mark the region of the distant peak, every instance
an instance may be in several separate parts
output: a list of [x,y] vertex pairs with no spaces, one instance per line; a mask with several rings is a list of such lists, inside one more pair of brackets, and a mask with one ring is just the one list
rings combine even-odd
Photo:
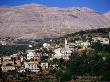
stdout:
[[28,7],[27,8],[40,7],[47,7],[41,4],[37,4],[33,3],[31,4],[25,4],[18,7],[26,7],[24,8]]
[[92,9],[87,7],[73,7],[69,9],[73,10],[84,11],[89,11],[93,12],[96,11]]
[[43,8],[45,8],[43,7],[47,8],[59,10],[73,10],[86,11],[92,11],[90,12],[96,11],[92,9],[87,7],[70,7],[66,8],[56,7],[49,7],[45,5],[32,3],[33,4],[26,4],[19,6],[16,7],[29,8],[29,9],[32,8],[37,8],[35,7],[40,8],[38,7]]
[[109,17],[110,19],[110,11],[107,12],[103,14],[103,15],[108,18]]
[[109,11],[104,14],[110,14],[110,11]]

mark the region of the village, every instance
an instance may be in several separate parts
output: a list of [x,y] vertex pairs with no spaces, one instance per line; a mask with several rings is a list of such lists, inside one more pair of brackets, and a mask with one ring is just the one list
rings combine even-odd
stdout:
[[[66,39],[62,39],[64,40],[63,47],[59,45],[54,45],[54,46],[48,43],[43,43],[42,47],[38,49],[32,49],[30,48],[34,46],[32,45],[28,45],[30,49],[28,51],[27,49],[25,53],[19,52],[21,53],[17,53],[7,56],[4,55],[0,57],[0,66],[2,73],[1,79],[3,78],[5,74],[10,73],[14,71],[18,72],[16,73],[25,74],[29,72],[38,75],[42,73],[46,76],[46,74],[49,74],[49,71],[52,69],[57,68],[55,67],[59,66],[54,63],[50,63],[56,59],[58,60],[62,59],[66,61],[68,61],[72,53],[74,53],[74,51],[80,51],[88,49],[89,46],[91,46],[91,44],[95,42],[99,42],[103,45],[108,45],[109,43],[109,36],[108,38],[98,37],[93,37],[91,41],[87,40],[86,41],[78,40],[77,40],[73,42],[67,42],[69,41],[65,38]],[[30,77],[28,76],[23,76],[24,78],[20,78],[20,76],[18,79],[18,76],[12,74],[13,75],[9,76],[10,74],[6,76],[8,77],[7,81],[10,82],[31,82],[31,81],[32,80],[32,81],[33,82],[36,82],[36,80],[35,79],[28,80],[30,79],[26,79],[26,77]],[[51,76],[47,78],[49,78],[53,81],[51,82],[56,82],[56,78],[52,76]],[[39,82],[40,82],[38,79],[37,82]],[[2,82],[2,80],[0,80],[0,82]],[[35,76],[31,77],[34,78],[34,77]]]

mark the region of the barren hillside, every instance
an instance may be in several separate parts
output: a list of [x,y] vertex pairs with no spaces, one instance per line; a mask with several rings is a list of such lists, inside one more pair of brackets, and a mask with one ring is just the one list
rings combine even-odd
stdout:
[[28,5],[24,5],[13,7],[0,7],[0,35],[3,36],[13,36],[17,38],[26,38],[31,39],[47,37],[54,37],[70,33],[73,33],[77,31],[90,29],[101,28],[110,26],[110,20],[104,15],[100,13],[96,12],[96,11],[86,7],[81,7],[65,8],[47,7],[42,5],[34,4],[26,4]]

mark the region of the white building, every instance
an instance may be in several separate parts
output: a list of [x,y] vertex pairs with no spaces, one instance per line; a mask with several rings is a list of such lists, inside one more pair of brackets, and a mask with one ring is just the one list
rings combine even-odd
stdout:
[[13,66],[3,66],[1,67],[3,72],[5,72],[15,70],[15,67]]
[[44,42],[43,47],[48,49],[50,45],[51,44],[45,43]]
[[53,58],[57,58],[58,59],[62,58],[64,54],[62,53],[61,52],[61,48],[58,48],[54,50],[55,54],[54,56],[53,54]]
[[57,58],[58,59],[62,58],[68,60],[70,55],[71,55],[72,51],[73,49],[74,51],[74,45],[67,42],[66,38],[65,41],[65,47],[63,48],[58,48],[54,50],[55,54],[54,56],[53,54],[53,58]]
[[0,44],[2,45],[6,45],[8,44],[4,41],[0,41]]
[[22,68],[22,67],[17,71],[21,73],[24,72],[25,72],[25,68]]
[[2,65],[5,66],[8,64],[14,65],[14,63],[11,58],[10,56],[5,56],[3,57],[2,58]]
[[77,41],[75,41],[75,46],[80,46],[82,45],[80,44],[84,42],[81,40]]
[[18,54],[14,54],[9,57],[16,57],[14,58],[18,57]]
[[27,50],[27,60],[29,60],[34,57],[36,53],[35,54],[35,50]]
[[69,59],[70,54],[71,56],[72,51],[69,49],[61,48],[56,49],[54,50],[55,54],[54,56],[53,54],[53,58],[57,58],[58,59],[62,58],[65,59]]
[[31,48],[34,46],[31,45],[27,45]]
[[93,42],[101,41],[99,42],[102,44],[109,44],[109,38],[96,37],[93,38]]
[[20,59],[21,62],[25,61],[24,60],[23,56],[21,56]]
[[108,38],[104,38],[100,40],[100,43],[103,44],[109,44],[109,39]]
[[42,70],[43,69],[48,69],[48,63],[46,61],[45,63],[41,63]]
[[0,56],[0,64],[2,64],[2,58]]
[[79,45],[81,45],[84,51],[86,48],[87,50],[88,46],[90,46],[90,42],[86,41],[87,42],[83,42]]
[[25,68],[26,69],[28,69],[33,72],[39,72],[40,71],[38,67],[38,62],[36,61],[32,61],[34,62],[24,62]]
[[11,57],[9,56],[5,56],[1,58],[3,58],[3,61],[11,61]]

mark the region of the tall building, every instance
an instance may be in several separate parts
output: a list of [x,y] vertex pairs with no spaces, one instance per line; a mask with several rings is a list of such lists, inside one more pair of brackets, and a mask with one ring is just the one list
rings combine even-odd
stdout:
[[109,45],[110,43],[110,31],[109,33]]
[[67,39],[65,37],[65,49],[69,49],[69,47]]

